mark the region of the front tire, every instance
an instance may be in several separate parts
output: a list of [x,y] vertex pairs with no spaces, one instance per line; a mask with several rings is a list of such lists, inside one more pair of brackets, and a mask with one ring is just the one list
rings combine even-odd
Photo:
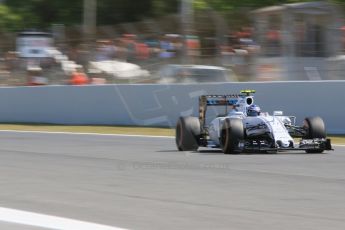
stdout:
[[[305,129],[306,133],[304,137],[302,138],[307,139],[322,138],[326,138],[326,132],[324,123],[322,118],[317,116],[318,117],[309,117],[305,118],[303,128]],[[306,153],[321,153],[325,150],[319,149],[310,149],[306,150]]]
[[176,131],[175,138],[176,144],[179,151],[194,151],[198,150],[201,131],[199,119],[196,117],[180,117],[178,120],[176,127]]
[[239,142],[244,139],[244,129],[242,120],[237,118],[226,118],[224,122],[222,127],[221,134],[221,140],[220,140],[222,148],[224,154],[236,154],[241,152],[238,148]]

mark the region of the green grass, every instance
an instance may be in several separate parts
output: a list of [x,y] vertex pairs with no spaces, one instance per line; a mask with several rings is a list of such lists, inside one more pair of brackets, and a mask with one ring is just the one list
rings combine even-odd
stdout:
[[33,131],[40,131],[63,132],[89,133],[114,134],[122,134],[145,135],[170,136],[174,136],[174,129],[166,128],[142,127],[118,126],[114,126],[78,125],[62,125],[40,124],[0,124],[0,130],[10,130]]
[[[88,125],[62,125],[40,124],[0,124],[0,130],[11,130],[34,131],[40,131],[63,132],[90,133],[113,134],[145,135],[166,136],[175,136],[175,130],[170,128],[143,127],[119,126],[110,126]],[[345,135],[330,135],[327,137],[331,138],[332,144],[345,144]]]
[[331,139],[331,143],[334,144],[345,144],[345,135],[330,135],[327,137]]

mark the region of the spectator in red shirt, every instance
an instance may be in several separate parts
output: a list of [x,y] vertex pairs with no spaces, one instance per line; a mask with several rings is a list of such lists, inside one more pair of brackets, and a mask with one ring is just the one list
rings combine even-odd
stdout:
[[75,71],[71,74],[70,84],[73,85],[84,85],[89,84],[89,80],[82,67],[77,67]]

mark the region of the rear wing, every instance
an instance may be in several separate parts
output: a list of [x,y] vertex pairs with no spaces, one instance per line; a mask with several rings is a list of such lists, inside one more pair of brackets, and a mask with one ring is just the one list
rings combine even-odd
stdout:
[[204,96],[200,96],[201,102],[208,106],[218,106],[231,105],[235,105],[238,101],[238,97],[239,99],[240,95],[202,95]]
[[207,106],[225,106],[225,113],[229,112],[228,111],[228,106],[234,106],[238,103],[239,99],[242,95],[238,94],[235,94],[231,95],[203,95],[199,97],[199,118],[201,126],[203,127],[205,126]]
[[[207,106],[225,106],[225,112],[227,115],[228,111],[228,106],[237,106],[239,103],[240,99],[242,99],[248,97],[252,94],[255,93],[255,90],[241,90],[240,94],[219,95],[203,95],[199,97],[199,117],[200,123],[202,127],[205,127]],[[253,100],[251,96],[250,103],[246,102],[249,104],[253,103]]]

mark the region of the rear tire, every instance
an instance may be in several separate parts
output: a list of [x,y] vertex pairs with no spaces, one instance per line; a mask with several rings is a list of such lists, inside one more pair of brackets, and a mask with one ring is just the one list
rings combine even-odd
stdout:
[[[326,138],[326,134],[324,122],[323,122],[322,118],[317,116],[318,117],[309,117],[305,118],[303,127],[306,131],[306,136],[305,134],[304,139],[324,138]],[[310,149],[305,151],[307,152],[305,153],[321,153],[325,150],[315,149]]]
[[198,149],[199,145],[200,136],[201,132],[199,119],[196,117],[180,117],[178,120],[176,127],[176,132],[175,139],[177,147],[179,151],[195,151]]
[[226,118],[224,122],[222,127],[220,140],[222,148],[224,154],[237,154],[241,152],[238,148],[238,145],[240,141],[244,139],[244,130],[243,123],[241,119],[233,118]]

